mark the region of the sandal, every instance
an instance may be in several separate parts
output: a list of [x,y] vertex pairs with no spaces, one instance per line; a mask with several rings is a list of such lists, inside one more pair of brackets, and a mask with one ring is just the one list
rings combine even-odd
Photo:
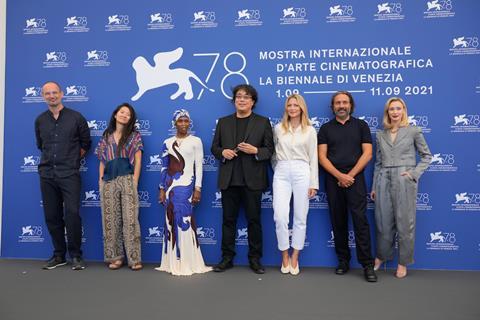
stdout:
[[140,263],[135,263],[134,265],[130,266],[130,269],[133,271],[138,271],[142,269],[143,269],[143,265],[139,262]]
[[402,279],[406,277],[407,275],[407,268],[404,266],[399,265],[395,274],[395,277],[399,279]]
[[112,262],[108,265],[108,268],[111,270],[116,270],[120,269],[123,265],[123,261],[121,260],[116,260]]

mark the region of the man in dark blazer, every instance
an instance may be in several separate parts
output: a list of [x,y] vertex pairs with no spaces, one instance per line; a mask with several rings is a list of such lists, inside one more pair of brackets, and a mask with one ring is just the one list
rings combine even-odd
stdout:
[[220,160],[220,166],[218,180],[218,186],[222,194],[223,221],[222,226],[222,261],[214,267],[214,271],[221,272],[233,267],[233,259],[235,255],[235,246],[236,224],[241,204],[244,207],[248,224],[249,260],[251,269],[256,273],[263,274],[265,270],[261,263],[262,251],[261,202],[261,194],[268,187],[267,166],[274,151],[272,128],[268,119],[252,112],[258,97],[256,90],[251,85],[243,84],[234,87],[232,100],[236,109],[235,113],[223,118],[218,121],[211,149],[213,155]]

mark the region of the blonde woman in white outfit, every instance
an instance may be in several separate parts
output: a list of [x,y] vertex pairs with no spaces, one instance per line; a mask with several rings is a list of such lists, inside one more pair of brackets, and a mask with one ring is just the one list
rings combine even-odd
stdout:
[[[281,272],[285,274],[290,273],[296,276],[299,272],[299,265],[298,260],[300,251],[303,249],[306,235],[306,224],[309,207],[309,199],[316,195],[318,188],[318,167],[316,131],[309,121],[307,107],[304,98],[297,94],[293,94],[287,98],[282,122],[277,125],[274,130],[275,155],[272,159],[272,165],[274,170],[273,185],[273,200],[274,218],[279,249],[282,253],[282,263]],[[294,209],[292,239],[291,243],[292,253],[290,258],[289,251],[290,247],[289,240],[289,223],[290,201],[293,192],[293,205]]]

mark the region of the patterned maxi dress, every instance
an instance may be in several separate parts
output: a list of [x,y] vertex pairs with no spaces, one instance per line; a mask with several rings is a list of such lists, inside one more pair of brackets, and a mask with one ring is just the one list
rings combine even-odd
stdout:
[[195,187],[201,187],[202,177],[203,148],[201,140],[197,137],[190,135],[179,143],[175,136],[165,139],[162,149],[162,167],[160,185],[166,191],[166,224],[164,229],[161,265],[157,270],[169,272],[173,275],[191,275],[195,273],[202,273],[210,271],[210,267],[205,266],[198,241],[192,203],[193,192]]

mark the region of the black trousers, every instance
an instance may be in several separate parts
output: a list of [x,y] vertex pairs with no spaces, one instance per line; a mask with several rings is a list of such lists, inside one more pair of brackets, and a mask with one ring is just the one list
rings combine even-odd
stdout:
[[351,256],[348,244],[348,211],[351,212],[354,230],[357,256],[359,263],[364,267],[373,263],[371,248],[370,230],[368,221],[366,216],[367,198],[367,189],[363,172],[356,176],[354,184],[348,188],[342,188],[337,185],[337,179],[328,173],[326,175],[326,191],[328,200],[331,223],[334,235],[335,249],[339,262],[349,263]]
[[261,259],[263,252],[261,217],[261,200],[262,190],[251,190],[245,186],[233,186],[221,191],[222,193],[223,220],[222,227],[222,255],[224,259],[232,259],[235,255],[235,241],[237,220],[240,207],[243,204],[248,225],[248,237],[249,251],[248,256],[250,260]]
[[68,244],[68,252],[71,258],[82,256],[81,246],[82,228],[81,220],[79,212],[80,204],[80,196],[81,182],[79,173],[70,176],[62,178],[57,177],[53,178],[47,178],[41,177],[40,182],[45,218],[46,222],[53,244],[55,256],[65,257],[67,250],[67,246],[65,240],[65,228]]

